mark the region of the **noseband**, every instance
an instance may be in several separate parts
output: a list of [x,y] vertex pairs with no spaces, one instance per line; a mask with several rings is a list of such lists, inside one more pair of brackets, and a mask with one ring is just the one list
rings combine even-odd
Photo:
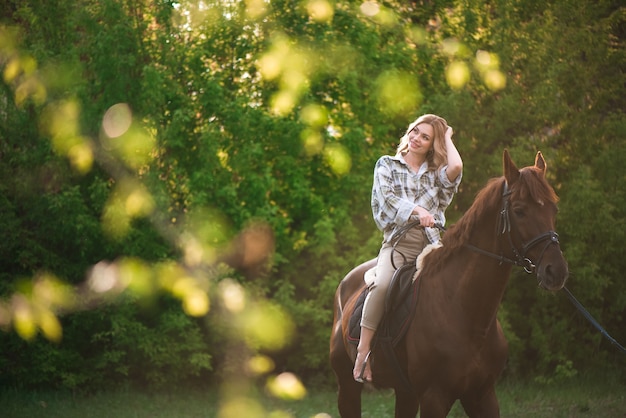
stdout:
[[[513,242],[511,234],[511,223],[509,213],[509,204],[511,192],[505,180],[502,196],[502,205],[498,220],[497,230],[500,235],[507,234],[510,246],[512,251],[516,259],[512,259],[483,250],[470,244],[465,245],[469,248],[474,251],[498,260],[502,263],[504,262],[523,267],[528,274],[534,273],[536,266],[541,262],[547,248],[552,244],[559,245],[558,234],[554,231],[550,230],[534,238],[522,245],[521,250],[518,250]],[[531,248],[545,242],[537,261],[533,262],[527,255]]]

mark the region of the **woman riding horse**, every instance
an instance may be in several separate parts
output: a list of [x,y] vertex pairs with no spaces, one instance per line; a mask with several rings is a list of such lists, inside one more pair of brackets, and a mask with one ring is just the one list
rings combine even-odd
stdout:
[[[445,212],[459,186],[462,176],[462,160],[452,140],[453,131],[444,119],[436,115],[426,114],[412,122],[400,142],[395,156],[383,156],[376,162],[372,195],[372,212],[377,226],[383,233],[383,243],[378,256],[375,278],[369,285],[369,291],[363,307],[360,338],[353,374],[355,380],[361,383],[372,379],[371,370],[367,362],[373,337],[383,315],[384,300],[390,282],[397,266],[402,262],[414,262],[427,244],[439,242],[439,230],[433,227],[436,223],[445,224]],[[416,218],[420,224],[395,239],[399,231]]]

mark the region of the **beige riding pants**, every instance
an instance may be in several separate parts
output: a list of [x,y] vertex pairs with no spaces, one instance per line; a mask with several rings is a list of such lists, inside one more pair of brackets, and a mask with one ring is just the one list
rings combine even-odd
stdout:
[[[419,255],[428,243],[428,241],[423,228],[418,226],[409,230],[400,240],[394,249],[390,243],[383,243],[378,256],[375,279],[369,287],[369,292],[364,303],[361,321],[361,326],[376,331],[384,312],[385,299],[391,280],[396,269],[407,263],[414,263]],[[395,269],[391,261],[392,254],[394,259]]]

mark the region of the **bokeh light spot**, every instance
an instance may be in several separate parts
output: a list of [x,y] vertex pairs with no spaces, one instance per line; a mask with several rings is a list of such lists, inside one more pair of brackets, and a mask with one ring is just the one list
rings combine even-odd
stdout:
[[174,296],[178,297],[180,299],[184,299],[188,293],[189,294],[194,291],[196,287],[196,283],[194,278],[189,276],[183,276],[176,279],[171,289]]
[[410,40],[417,45],[421,45],[426,44],[427,40],[428,40],[426,31],[423,27],[419,26],[410,26],[407,30],[407,35]]
[[226,246],[232,237],[231,225],[219,210],[212,208],[204,208],[198,207],[189,212],[186,217],[184,227],[185,232],[181,235],[180,244],[184,251],[186,261],[192,265],[196,265],[202,262],[209,263],[213,263],[217,255],[217,250],[222,247]]
[[230,279],[226,279],[220,282],[219,287],[224,305],[229,311],[236,313],[243,311],[246,304],[246,296],[243,287],[238,283]]
[[345,147],[339,144],[330,144],[324,148],[324,153],[325,159],[328,164],[333,172],[338,175],[345,175],[350,171],[352,163],[351,158]]
[[191,266],[196,266],[201,264],[206,255],[205,249],[201,243],[195,237],[185,233],[184,244],[183,243],[184,258],[186,263]]
[[253,373],[259,375],[266,374],[274,369],[275,365],[273,360],[267,356],[261,355],[256,355],[249,360],[248,365],[249,370]]
[[268,53],[262,56],[258,62],[259,69],[262,77],[268,80],[272,80],[278,77],[281,73],[288,58],[291,53],[291,49],[288,42],[287,37],[281,34],[275,34],[273,37],[272,45]]
[[266,14],[267,10],[266,2],[263,0],[245,0],[246,6],[246,10],[247,16],[251,19],[257,19],[261,17]]
[[53,342],[60,342],[62,335],[62,328],[60,323],[58,319],[51,311],[46,309],[39,312],[38,318],[39,326],[43,333],[44,337]]
[[298,400],[303,399],[306,395],[306,389],[299,379],[292,373],[284,372],[277,376],[268,379],[267,387],[270,393],[276,397],[283,399]]
[[28,98],[32,99],[34,103],[40,105],[44,103],[47,97],[47,91],[45,87],[41,81],[35,77],[31,76],[24,80],[15,90],[15,100],[17,105],[22,105]]
[[300,136],[302,141],[305,152],[308,156],[319,154],[324,148],[324,140],[320,132],[307,128],[302,131]]
[[318,22],[329,22],[332,20],[334,13],[333,6],[326,0],[309,0],[307,4],[307,11],[310,17],[314,20]]
[[70,285],[64,283],[54,275],[48,273],[44,273],[34,282],[32,290],[32,300],[38,305],[54,308],[70,308],[73,304],[73,294]]
[[275,350],[285,347],[292,337],[294,325],[289,316],[279,306],[266,302],[259,302],[258,304],[249,308],[244,311],[239,319],[241,327],[244,331],[243,335],[248,345],[253,348]]
[[452,38],[448,38],[444,40],[443,40],[441,45],[442,45],[443,52],[451,56],[458,54],[461,49],[461,43],[456,39]]
[[281,90],[271,98],[271,107],[272,111],[275,115],[282,116],[286,115],[295,107],[296,103],[296,98],[294,94],[290,91],[286,90]]
[[151,267],[139,258],[129,257],[119,261],[119,273],[121,282],[136,294],[142,297],[147,297],[152,295],[155,290],[155,281]]
[[125,162],[129,167],[137,169],[148,162],[152,157],[152,153],[156,140],[147,130],[136,126],[131,126],[131,128],[121,136],[117,138],[108,138],[108,147],[115,151]]
[[45,131],[51,138],[55,151],[63,155],[67,155],[74,146],[79,145],[83,142],[83,138],[79,134],[79,127],[80,105],[74,100],[66,100],[48,105],[45,109],[42,116],[42,124]]
[[395,71],[388,71],[381,74],[376,81],[377,87],[376,93],[379,106],[382,111],[392,116],[398,116],[405,115],[414,111],[418,106],[421,101],[422,97],[421,91],[414,76],[407,73]]
[[467,83],[469,81],[470,75],[469,69],[466,63],[461,61],[453,61],[446,69],[446,79],[450,87],[457,90],[463,88]]
[[108,201],[103,211],[102,218],[103,231],[109,236],[115,239],[120,239],[126,235],[130,229],[131,221],[119,199],[112,198]]
[[497,70],[490,70],[485,73],[484,77],[484,81],[486,85],[490,90],[494,91],[498,91],[504,89],[506,85],[506,77],[501,71]]
[[105,293],[114,289],[119,283],[119,274],[116,264],[108,263],[104,261],[101,261],[94,265],[88,278],[87,284],[92,291],[98,293]]
[[76,169],[79,173],[84,174],[90,171],[92,167],[94,159],[94,156],[91,148],[85,140],[82,142],[71,147],[68,152],[68,157],[72,166]]
[[309,104],[304,106],[300,113],[300,120],[308,125],[312,127],[321,127],[327,124],[328,120],[328,112],[325,107],[320,105],[314,104]]
[[15,57],[8,62],[5,67],[3,75],[6,83],[9,84],[17,78],[21,71],[21,64],[19,58]]
[[150,214],[154,208],[154,203],[150,194],[142,187],[136,187],[130,190],[125,200],[125,209],[127,214],[132,217],[144,216]]
[[242,265],[245,267],[251,267],[257,265],[267,258],[270,253],[274,250],[274,241],[273,232],[268,225],[261,223],[254,223],[249,226],[242,232],[238,238],[238,244],[243,250],[243,254]]
[[246,397],[234,397],[227,400],[220,408],[218,414],[218,418],[263,418],[267,416],[266,412],[259,402],[253,399]]
[[481,66],[487,67],[492,65],[492,62],[491,55],[489,52],[482,50],[478,50],[476,53],[476,59],[477,63]]
[[35,337],[37,330],[32,310],[25,298],[21,295],[14,295],[13,302],[13,325],[16,332],[22,339],[30,341]]
[[102,123],[102,127],[106,135],[110,138],[116,138],[127,132],[131,125],[132,121],[132,113],[128,104],[124,103],[120,103],[112,106],[105,112]]
[[191,316],[198,317],[206,315],[208,313],[210,306],[210,302],[208,296],[205,292],[200,289],[194,288],[184,296],[183,303],[183,308],[186,313]]
[[374,16],[380,12],[380,6],[376,1],[372,1],[368,0],[363,2],[360,7],[360,12],[369,17],[373,17]]

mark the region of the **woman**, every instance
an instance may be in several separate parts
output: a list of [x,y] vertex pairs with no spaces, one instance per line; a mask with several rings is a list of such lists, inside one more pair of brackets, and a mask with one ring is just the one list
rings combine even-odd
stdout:
[[[462,177],[462,159],[452,140],[453,130],[442,117],[426,113],[410,124],[398,147],[396,156],[383,156],[376,162],[371,200],[373,216],[377,226],[383,233],[383,243],[378,256],[375,279],[369,286],[369,291],[364,304],[361,322],[361,333],[353,375],[357,382],[371,381],[372,377],[368,361],[372,339],[383,314],[385,296],[394,271],[406,262],[414,262],[427,244],[439,242],[439,229],[434,228],[435,223],[445,225],[445,212],[458,188]],[[395,234],[410,222],[419,220],[419,225],[402,234]]]

